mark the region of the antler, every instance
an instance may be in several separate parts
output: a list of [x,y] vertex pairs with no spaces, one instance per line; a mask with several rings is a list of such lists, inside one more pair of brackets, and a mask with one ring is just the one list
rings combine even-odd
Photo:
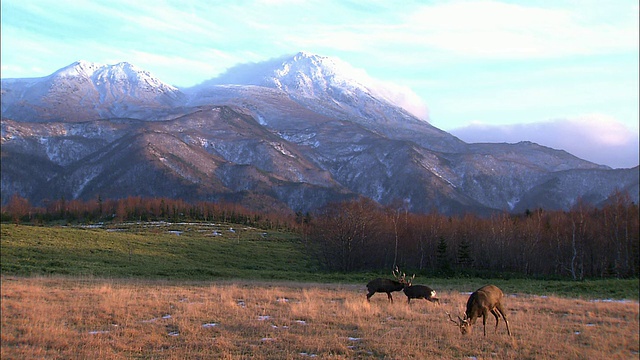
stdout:
[[413,274],[413,276],[407,281],[407,285],[410,286],[411,286],[411,284],[414,278],[415,278],[415,274]]
[[[456,321],[451,317],[450,313],[446,312],[446,313],[448,316],[450,321],[454,323],[458,326],[460,326],[460,323]],[[460,319],[459,315],[458,318]]]
[[394,277],[394,278],[398,279],[399,277],[399,270],[397,266],[396,266],[395,270],[392,271],[392,273]]
[[396,266],[395,270],[392,273],[393,275],[399,282],[404,283],[406,282],[405,277],[406,279],[406,275],[404,272],[400,277],[400,272],[398,267]]

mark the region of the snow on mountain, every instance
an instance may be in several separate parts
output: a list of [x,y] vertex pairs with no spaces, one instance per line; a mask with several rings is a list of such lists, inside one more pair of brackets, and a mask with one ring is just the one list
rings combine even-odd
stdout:
[[60,78],[91,77],[97,69],[105,66],[100,64],[85,61],[83,60],[79,60],[53,73],[51,76],[55,78]]
[[419,97],[408,88],[385,82],[370,77],[364,70],[356,68],[337,58],[321,56],[305,52],[300,52],[292,56],[288,56],[272,59],[264,62],[242,64],[229,69],[223,74],[216,78],[206,81],[201,85],[255,85],[276,88],[286,92],[295,99],[308,105],[319,100],[323,102],[323,107],[330,103],[339,108],[344,108],[346,104],[351,107],[362,109],[366,106],[371,106],[371,99],[385,102],[384,106],[390,105],[400,107],[419,119],[428,120],[427,108]]
[[344,62],[338,59],[320,56],[301,52],[282,63],[280,68],[275,70],[273,76],[269,79],[277,88],[309,98],[315,98],[339,89],[343,94],[352,95],[357,91],[361,91],[365,93],[372,93],[371,89],[364,84],[369,78],[363,70],[356,69]]
[[439,211],[446,213],[501,211],[505,209],[517,211],[534,207],[565,208],[580,198],[599,204],[617,188],[630,189],[632,198],[637,202],[638,168],[614,171],[580,159],[566,153],[530,143],[508,144],[468,144],[407,112],[365,73],[337,59],[303,53],[255,64],[238,65],[219,77],[182,92],[130,64],[101,65],[80,60],[46,77],[30,79],[2,79],[2,199],[21,193],[35,203],[43,199],[139,196],[165,196],[199,200],[242,199],[260,206],[277,203],[295,210],[308,211],[330,202],[362,195],[389,205],[400,199],[410,204],[412,211]]
[[183,95],[180,90],[164,83],[146,71],[124,62],[113,65],[104,65],[80,60],[73,63],[45,77],[29,79],[2,79],[2,105],[3,117],[17,119],[35,119],[39,121],[51,120],[82,121],[111,117],[122,117],[143,118],[148,116],[151,110],[165,109],[170,112]]
[[125,62],[118,63],[114,65],[104,65],[81,60],[57,71],[51,75],[52,78],[58,80],[66,79],[71,80],[79,78],[90,79],[96,87],[107,84],[127,86],[131,89],[135,89],[160,93],[170,93],[179,91],[178,89],[170,85],[164,83],[160,80],[154,77],[147,71],[140,69],[129,63]]

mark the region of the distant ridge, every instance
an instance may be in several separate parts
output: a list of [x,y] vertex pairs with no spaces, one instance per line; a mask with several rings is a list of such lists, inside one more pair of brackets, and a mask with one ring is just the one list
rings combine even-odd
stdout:
[[626,191],[638,203],[638,169],[612,169],[577,158],[569,153],[527,142],[512,144],[468,144],[416,117],[376,89],[376,83],[363,72],[337,59],[302,52],[262,63],[240,65],[215,78],[191,88],[177,89],[126,62],[107,66],[80,60],[43,78],[2,79],[2,200],[18,194],[37,204],[56,199],[87,199],[135,196],[182,198],[186,200],[233,201],[253,208],[310,211],[333,202],[365,196],[385,205],[402,206],[414,212],[436,211],[447,214],[517,212],[535,208],[568,209],[581,200],[599,206],[615,191]]

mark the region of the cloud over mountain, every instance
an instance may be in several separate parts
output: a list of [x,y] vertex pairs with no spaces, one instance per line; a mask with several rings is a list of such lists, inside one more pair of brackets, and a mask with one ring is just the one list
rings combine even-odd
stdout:
[[321,56],[305,52],[300,52],[294,55],[288,55],[257,63],[242,63],[228,69],[222,74],[217,77],[204,82],[200,86],[235,84],[268,86],[282,89],[289,87],[303,96],[312,98],[318,95],[317,91],[323,92],[332,87],[337,88],[348,88],[352,91],[359,89],[370,92],[376,97],[402,108],[418,118],[424,120],[429,120],[428,108],[422,99],[408,87],[395,84],[376,79],[367,74],[365,70],[354,67],[338,58]]
[[480,123],[472,123],[468,126],[450,130],[452,134],[467,142],[485,142],[494,143],[503,142],[514,143],[525,140],[531,141],[554,148],[563,149],[577,156],[599,164],[605,164],[615,168],[628,168],[637,166],[639,162],[638,131],[630,129],[621,122],[609,116],[596,114],[592,114],[574,118],[559,119],[542,122],[525,124],[491,125]]
[[[240,66],[194,88],[176,89],[128,63],[105,66],[84,62],[74,63],[44,78],[2,79],[2,199],[20,194],[36,204],[44,199],[87,199],[138,196],[179,198],[192,201],[232,201],[252,208],[312,211],[336,201],[363,196],[388,206],[402,200],[412,211],[454,214],[472,212],[487,214],[505,210],[519,213],[532,208],[569,209],[579,198],[600,205],[616,190],[627,191],[635,202],[638,198],[638,169],[611,169],[579,158],[565,151],[524,141],[513,144],[468,143],[406,112],[406,106],[397,100],[394,86],[381,87],[363,72],[333,58],[301,52],[273,62]],[[559,121],[525,130],[532,133],[551,134],[556,141],[566,141],[574,136],[573,144],[626,144],[629,138],[612,118],[603,129],[600,117],[587,118]]]

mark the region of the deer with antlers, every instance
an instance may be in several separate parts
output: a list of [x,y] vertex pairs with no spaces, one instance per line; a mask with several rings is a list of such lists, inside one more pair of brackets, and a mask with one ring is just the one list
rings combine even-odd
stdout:
[[448,312],[449,320],[456,324],[460,329],[462,334],[466,334],[471,331],[471,326],[475,323],[477,318],[482,316],[483,320],[483,324],[484,336],[486,336],[486,322],[489,312],[495,317],[496,321],[495,331],[497,331],[500,316],[504,319],[509,337],[511,334],[509,325],[502,303],[503,293],[499,288],[493,285],[486,285],[472,293],[468,299],[464,319],[458,316],[458,321],[454,320]]
[[404,289],[406,284],[406,274],[404,273],[401,274],[397,266],[392,272],[392,274],[396,280],[377,278],[369,282],[367,285],[368,292],[367,297],[367,301],[370,301],[370,298],[377,292],[386,293],[390,302],[393,303],[393,299],[391,293],[395,291],[400,291]]

